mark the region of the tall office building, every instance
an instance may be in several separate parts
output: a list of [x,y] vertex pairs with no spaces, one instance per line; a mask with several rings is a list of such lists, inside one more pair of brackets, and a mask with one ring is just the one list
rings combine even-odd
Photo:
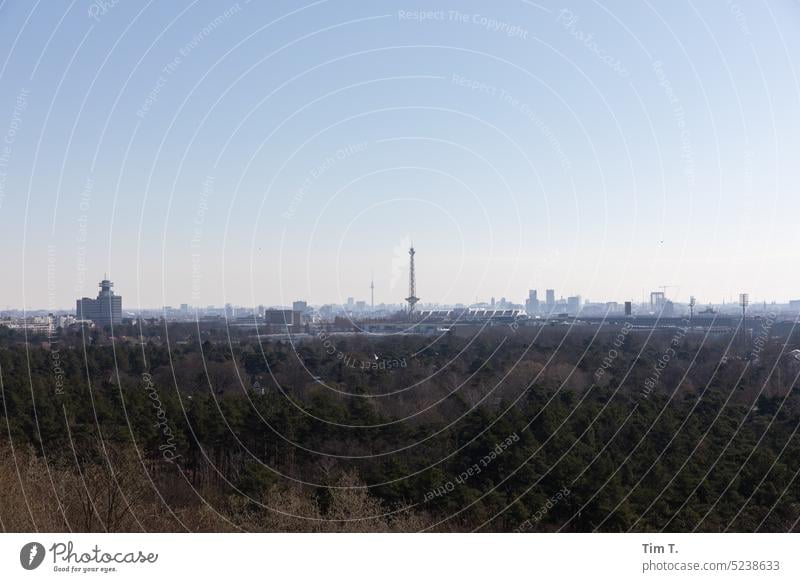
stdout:
[[650,292],[650,306],[652,311],[656,313],[660,313],[664,309],[666,302],[665,292],[661,291],[659,292]]
[[580,295],[576,296],[571,296],[567,298],[567,312],[571,314],[577,314],[581,309],[581,299]]
[[538,313],[539,309],[539,303],[537,290],[529,290],[529,294],[525,304],[526,310],[529,315]]
[[554,289],[546,289],[546,303],[547,307],[551,310],[555,307],[555,293]]
[[119,325],[122,321],[122,297],[115,294],[112,290],[113,284],[110,280],[104,279],[99,284],[100,290],[96,299],[84,297],[76,301],[76,317],[80,319],[93,321],[97,325],[103,327],[110,325]]

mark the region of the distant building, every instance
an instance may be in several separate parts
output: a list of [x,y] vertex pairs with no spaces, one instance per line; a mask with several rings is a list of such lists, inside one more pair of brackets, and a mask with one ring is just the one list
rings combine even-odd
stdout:
[[16,318],[0,319],[0,325],[7,327],[11,329],[27,331],[33,333],[38,333],[47,335],[51,335],[56,326],[54,317],[50,314],[46,316],[36,316],[21,318]]
[[90,320],[99,326],[103,327],[111,325],[119,325],[122,321],[122,297],[115,294],[112,290],[113,284],[110,280],[104,279],[99,283],[100,291],[96,299],[84,297],[76,301],[76,318],[84,320]]
[[567,299],[567,312],[571,314],[576,314],[580,311],[581,307],[581,295],[575,296],[569,296]]
[[264,323],[267,324],[292,326],[300,323],[300,314],[292,310],[284,309],[267,309],[264,313]]
[[538,313],[539,309],[539,305],[538,294],[537,290],[529,290],[528,298],[525,303],[525,310],[529,315]]
[[625,301],[624,308],[626,317],[627,316],[631,316],[632,314],[632,302],[630,301]]
[[306,301],[299,300],[292,302],[292,310],[298,312],[302,312],[300,313],[307,311],[308,307]]
[[546,289],[546,304],[549,311],[555,308],[556,301],[555,297],[555,293],[554,289]]
[[662,311],[665,305],[666,299],[664,292],[650,292],[650,303],[651,311],[658,313]]

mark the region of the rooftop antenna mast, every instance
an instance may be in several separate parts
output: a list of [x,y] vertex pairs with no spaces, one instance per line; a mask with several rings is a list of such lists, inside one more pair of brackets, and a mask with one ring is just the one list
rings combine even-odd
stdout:
[[371,274],[371,282],[370,286],[371,294],[371,308],[374,312],[374,274],[375,273]]
[[405,299],[408,303],[408,315],[410,319],[415,311],[415,306],[419,299],[416,295],[415,270],[415,261],[414,263],[415,250],[412,244],[409,250],[410,261],[409,272],[409,296]]

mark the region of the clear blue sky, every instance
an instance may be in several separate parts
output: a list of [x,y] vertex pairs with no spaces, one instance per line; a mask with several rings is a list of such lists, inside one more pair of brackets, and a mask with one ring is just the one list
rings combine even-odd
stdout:
[[405,247],[411,239],[417,248],[418,294],[423,301],[464,302],[503,296],[520,302],[529,288],[555,288],[558,296],[579,293],[592,300],[635,300],[660,285],[675,285],[670,295],[715,302],[746,289],[754,300],[800,298],[797,234],[800,132],[800,3],[796,2],[527,2],[250,2],[6,1],[0,3],[0,214],[2,237],[0,307],[70,307],[108,271],[128,308],[180,304],[285,304],[300,297],[316,303],[368,298],[370,275],[374,273],[377,302],[399,302],[406,294]]

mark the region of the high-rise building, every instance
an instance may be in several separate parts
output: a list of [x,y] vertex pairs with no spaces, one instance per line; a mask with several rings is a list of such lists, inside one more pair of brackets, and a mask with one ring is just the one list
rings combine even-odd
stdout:
[[104,279],[99,284],[100,290],[96,299],[84,297],[76,301],[76,318],[84,320],[91,320],[97,325],[103,327],[111,325],[119,325],[122,321],[122,297],[115,294],[112,290],[113,284],[110,280]]
[[655,291],[650,293],[650,307],[652,311],[656,313],[660,313],[663,309],[665,305],[666,301],[665,293],[663,291],[655,292]]
[[630,301],[625,301],[624,306],[625,312],[625,316],[631,316],[632,314],[632,302]]
[[556,301],[555,298],[555,293],[554,289],[546,289],[546,303],[548,310],[552,310],[555,306]]
[[567,299],[567,312],[571,314],[576,314],[580,311],[581,307],[581,299],[580,294],[576,296],[569,296]]
[[537,294],[537,290],[529,290],[529,294],[525,304],[526,311],[529,315],[538,313],[539,309],[539,302]]
[[307,303],[306,301],[298,300],[299,301],[294,301],[292,305],[292,310],[296,312],[300,312],[302,313],[306,312],[308,308]]

